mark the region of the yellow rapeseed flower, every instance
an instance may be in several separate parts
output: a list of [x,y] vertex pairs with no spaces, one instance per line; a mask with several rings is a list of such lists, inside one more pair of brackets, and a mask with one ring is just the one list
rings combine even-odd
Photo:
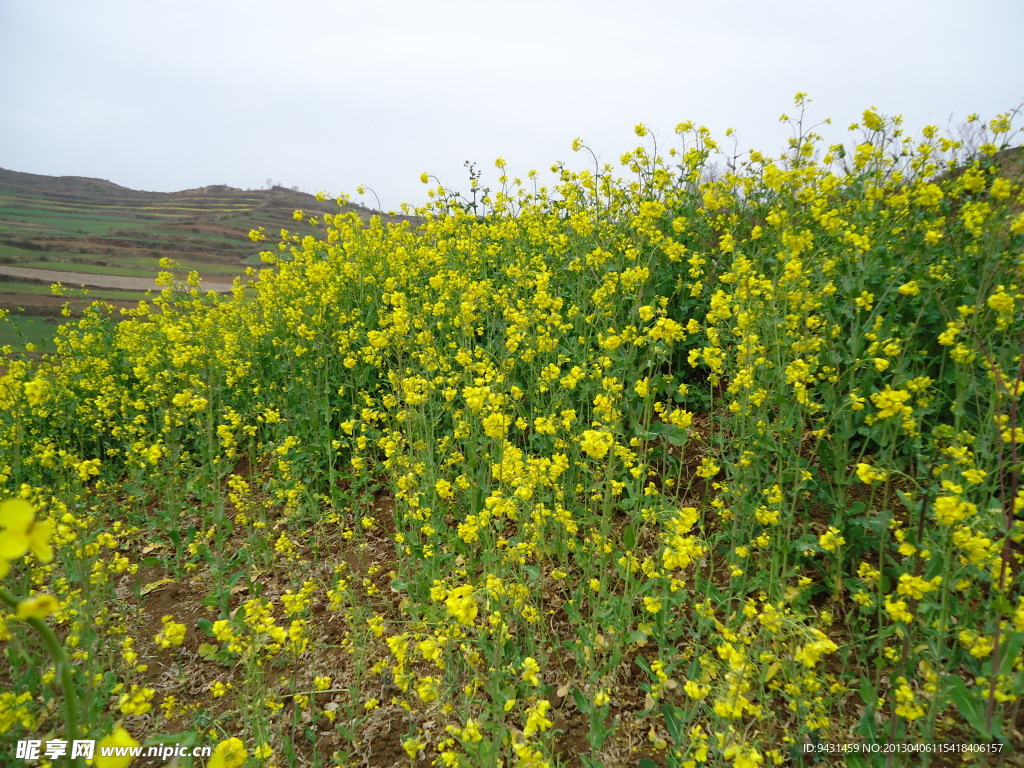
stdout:
[[794,653],[794,659],[802,663],[809,668],[813,668],[817,663],[822,655],[834,652],[839,649],[837,645],[818,630],[818,639],[804,645]]
[[523,731],[524,735],[528,736],[534,733],[545,731],[552,727],[553,723],[550,719],[545,716],[551,704],[548,700],[541,700],[535,705],[528,708],[526,712],[527,718]]
[[168,648],[172,646],[179,646],[183,644],[186,632],[186,628],[184,624],[174,622],[172,615],[166,615],[162,617],[163,629],[155,636],[154,640],[161,648]]
[[877,470],[867,463],[861,462],[856,465],[857,467],[856,473],[859,480],[864,483],[870,485],[877,481],[885,480],[888,476],[888,472]]
[[942,581],[942,576],[937,576],[930,581],[928,581],[920,577],[904,573],[899,578],[899,584],[897,591],[914,599],[919,600],[928,592],[937,589]]
[[478,607],[473,595],[473,587],[469,585],[463,585],[450,591],[445,603],[448,610],[460,623],[465,625],[472,624],[478,614]]
[[538,686],[540,682],[539,678],[540,667],[537,661],[532,657],[527,657],[523,660],[522,667],[522,679],[532,686]]
[[590,456],[595,459],[603,459],[607,454],[614,442],[614,439],[610,433],[604,431],[590,430],[585,430],[580,439],[581,448]]
[[975,505],[965,502],[953,495],[944,495],[937,497],[933,505],[936,519],[941,525],[952,525],[974,515],[977,510]]
[[916,280],[912,280],[902,285],[898,288],[898,292],[903,295],[911,296],[915,296],[919,294],[921,289],[920,286]]
[[900,621],[908,623],[913,620],[913,616],[908,609],[906,602],[903,600],[892,601],[886,596],[884,607],[886,611],[894,621]]
[[246,760],[248,753],[240,739],[235,737],[222,741],[215,747],[209,760],[206,764],[206,768],[239,768]]
[[53,560],[53,552],[49,542],[56,528],[54,521],[48,518],[40,522],[35,521],[33,507],[24,499],[14,498],[0,502],[0,579],[7,575],[9,562],[19,558],[31,550],[41,562],[48,563]]
[[881,392],[871,394],[870,398],[879,411],[876,418],[883,419],[899,415],[911,415],[912,409],[906,403],[911,397],[911,392],[903,390],[894,390],[887,385]]
[[819,537],[819,545],[827,551],[833,551],[847,542],[838,528],[830,526],[826,532]]
[[50,594],[42,594],[25,599],[19,602],[16,611],[16,616],[19,620],[36,619],[43,619],[59,607],[59,602],[56,597]]
[[135,740],[125,728],[118,728],[117,730],[98,741],[95,751],[96,755],[94,764],[96,768],[125,768],[134,760],[134,756],[128,755],[103,755],[105,749],[116,747],[129,748],[141,746],[140,742]]

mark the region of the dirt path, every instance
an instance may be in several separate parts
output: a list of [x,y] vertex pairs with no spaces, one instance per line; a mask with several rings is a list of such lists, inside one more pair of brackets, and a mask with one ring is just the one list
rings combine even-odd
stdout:
[[[0,275],[49,283],[59,282],[72,286],[80,286],[142,291],[151,289],[160,290],[154,279],[100,274],[92,274],[0,265]],[[224,293],[230,291],[232,286],[230,282],[202,280],[202,289]]]
[[[62,308],[68,303],[77,308],[82,308],[90,304],[91,300],[88,296],[82,299],[64,296],[60,297],[49,295],[33,294],[12,292],[3,290],[4,283],[0,282],[0,308],[9,309],[13,307],[20,307],[26,309],[26,314],[44,316],[56,316],[60,314]],[[131,308],[137,306],[137,301],[121,300],[104,300],[117,308]],[[139,300],[144,299],[143,295],[139,293]]]

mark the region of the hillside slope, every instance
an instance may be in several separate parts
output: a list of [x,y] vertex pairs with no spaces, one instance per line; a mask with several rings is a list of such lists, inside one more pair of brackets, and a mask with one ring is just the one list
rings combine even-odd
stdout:
[[333,200],[319,200],[313,195],[279,186],[264,190],[245,190],[219,185],[168,193],[133,190],[102,179],[73,176],[54,177],[0,169],[0,307],[20,317],[17,330],[6,323],[0,334],[0,343],[43,340],[51,335],[65,300],[49,296],[49,285],[55,280],[51,271],[77,273],[61,281],[69,285],[89,285],[91,297],[128,305],[138,299],[158,272],[161,258],[173,259],[184,270],[196,270],[210,288],[223,288],[250,266],[261,266],[258,246],[248,238],[248,231],[261,227],[274,234],[285,228],[300,234],[312,234],[313,228],[292,218],[297,209],[314,216],[353,211],[366,221],[374,212],[359,206],[340,206]]

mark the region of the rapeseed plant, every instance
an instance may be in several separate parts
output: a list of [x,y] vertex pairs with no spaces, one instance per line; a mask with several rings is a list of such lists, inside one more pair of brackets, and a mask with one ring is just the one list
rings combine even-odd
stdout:
[[[1010,114],[984,124],[985,142],[973,152],[932,127],[912,138],[896,119],[865,110],[848,145],[827,146],[803,121],[809,100],[800,93],[789,149],[778,158],[751,151],[714,179],[707,175],[718,146],[707,129],[682,123],[666,160],[652,141],[621,157],[624,179],[597,162],[580,172],[558,165],[553,186],[499,176],[500,191],[485,190],[474,168],[469,198],[440,187],[402,224],[341,213],[319,218],[320,238],[284,232],[261,256],[270,267],[221,297],[165,272],[160,293],[119,315],[100,303],[60,330],[55,357],[11,361],[0,383],[0,479],[10,500],[0,505],[0,577],[8,584],[0,640],[17,670],[50,654],[49,671],[9,673],[14,695],[0,694],[0,724],[15,732],[84,733],[127,745],[168,725],[217,742],[210,766],[372,763],[382,733],[405,760],[451,766],[568,764],[567,732],[583,727],[582,765],[784,765],[814,741],[938,741],[956,734],[1013,745],[1024,679],[1021,445],[1024,188],[1002,162],[1014,131]],[[149,667],[173,659],[205,674],[210,703],[156,678]],[[69,703],[64,732],[46,701],[57,678]],[[171,584],[189,596],[173,608],[149,606]]]

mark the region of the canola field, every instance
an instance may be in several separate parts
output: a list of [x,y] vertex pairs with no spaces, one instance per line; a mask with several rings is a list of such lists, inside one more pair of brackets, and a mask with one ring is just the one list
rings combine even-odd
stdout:
[[[868,109],[844,145],[829,146],[805,124],[803,96],[784,152],[725,158],[708,130],[683,123],[666,149],[639,125],[640,147],[603,167],[580,139],[572,144],[592,169],[557,168],[557,184],[508,177],[499,159],[494,190],[474,172],[467,197],[435,185],[417,223],[294,214],[321,236],[254,233],[274,268],[220,296],[164,273],[162,294],[120,312],[99,302],[58,332],[57,351],[38,360],[12,353],[0,382],[0,653],[0,764],[15,764],[16,741],[92,738],[102,745],[211,745],[212,757],[175,760],[214,768],[324,766],[546,767],[1022,764],[1024,492],[1024,189],[1011,114],[971,122],[981,140],[971,148],[931,127],[910,136],[898,120]],[[133,758],[103,756],[99,768],[122,768]]]

